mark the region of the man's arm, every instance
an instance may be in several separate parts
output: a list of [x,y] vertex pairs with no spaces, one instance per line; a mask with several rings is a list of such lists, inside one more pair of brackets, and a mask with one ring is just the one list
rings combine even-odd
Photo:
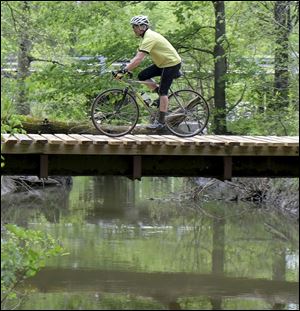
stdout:
[[134,69],[139,66],[139,65],[146,56],[147,54],[143,52],[139,51],[136,55],[130,62],[126,67],[126,68],[128,71],[132,71]]

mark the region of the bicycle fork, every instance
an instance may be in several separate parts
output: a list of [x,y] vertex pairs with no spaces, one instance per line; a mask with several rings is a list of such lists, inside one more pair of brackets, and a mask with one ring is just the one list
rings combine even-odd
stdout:
[[129,87],[126,87],[123,91],[123,95],[121,100],[116,104],[115,108],[115,112],[118,113],[124,104],[125,102],[126,97],[128,93]]

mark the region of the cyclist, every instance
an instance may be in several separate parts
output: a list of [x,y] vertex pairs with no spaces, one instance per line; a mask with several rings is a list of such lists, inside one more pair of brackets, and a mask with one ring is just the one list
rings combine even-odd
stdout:
[[[162,129],[165,125],[165,116],[168,109],[168,92],[172,83],[174,78],[180,76],[181,59],[177,52],[170,42],[160,34],[154,31],[149,28],[149,21],[147,16],[133,16],[130,23],[136,36],[142,38],[137,54],[135,56],[126,67],[118,71],[120,79],[127,71],[131,71],[140,65],[143,59],[149,54],[154,64],[143,70],[138,75],[138,80],[148,82],[147,85],[150,89],[159,94],[159,119],[154,121],[153,123],[146,128],[153,129]],[[156,76],[161,76],[160,84],[158,85],[152,78]]]

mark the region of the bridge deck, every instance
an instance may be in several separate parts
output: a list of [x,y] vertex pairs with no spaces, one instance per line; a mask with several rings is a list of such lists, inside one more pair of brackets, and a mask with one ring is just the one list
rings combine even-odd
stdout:
[[72,134],[67,135],[65,134],[16,134],[12,135],[8,134],[2,134],[2,153],[7,154],[82,154],[90,155],[95,154],[130,154],[145,155],[149,154],[164,155],[188,155],[235,156],[245,155],[249,156],[253,155],[258,156],[299,156],[299,136],[232,136],[212,135],[198,136],[190,138],[181,138],[171,135],[128,135],[121,137],[113,138],[102,135]]
[[299,177],[299,137],[253,136],[232,136],[208,135],[189,138],[181,138],[169,135],[127,135],[116,139],[101,135],[57,134],[52,135],[48,134],[18,134],[10,135],[5,133],[2,137],[2,154],[6,165],[2,169],[2,175],[37,175],[44,178],[50,175],[72,176],[81,175],[116,175],[127,176],[134,179],[139,179],[143,176],[192,176],[215,177],[221,179],[231,179],[231,177]]

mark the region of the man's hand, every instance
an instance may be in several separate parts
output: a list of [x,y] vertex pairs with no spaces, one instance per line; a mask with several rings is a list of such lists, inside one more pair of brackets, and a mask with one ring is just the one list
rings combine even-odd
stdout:
[[132,76],[132,72],[131,72],[124,68],[125,69],[121,69],[117,71],[112,72],[113,75],[115,79],[121,80],[124,76],[124,75],[128,75],[129,78],[133,77]]
[[125,69],[121,69],[117,71],[116,70],[115,78],[119,80],[123,78],[126,73],[129,72]]

